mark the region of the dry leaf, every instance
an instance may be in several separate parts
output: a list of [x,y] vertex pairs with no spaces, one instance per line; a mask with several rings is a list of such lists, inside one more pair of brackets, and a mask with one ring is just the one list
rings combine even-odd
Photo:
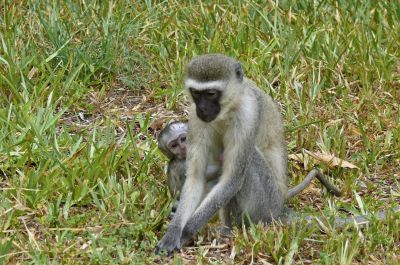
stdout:
[[[330,154],[326,154],[319,152],[312,152],[304,149],[304,153],[319,161],[320,161],[332,167],[337,167],[339,166],[343,168],[347,168],[354,169],[354,168],[359,169],[358,167],[353,164],[349,162],[336,157]],[[296,153],[298,154],[290,154],[288,157],[293,160],[296,161],[306,164],[307,162],[307,156],[305,156],[301,153]],[[305,168],[307,168],[306,165]]]
[[356,127],[352,125],[349,126],[349,131],[351,132],[353,136],[360,136],[362,135],[359,129],[359,128]]
[[82,250],[84,250],[88,248],[92,243],[92,242],[90,239],[88,242],[83,244],[80,248]]
[[32,68],[28,74],[28,76],[27,76],[29,80],[33,78],[38,71],[39,70],[35,67],[32,67]]
[[359,169],[358,167],[353,164],[349,162],[336,157],[334,155],[317,152],[316,153],[306,150],[304,150],[305,153],[320,161],[325,163],[329,165],[330,166],[335,167],[339,166],[343,168],[347,168],[354,169],[354,168]]
[[152,130],[157,130],[161,129],[164,123],[165,119],[166,118],[162,117],[161,118],[154,120],[152,124],[151,123],[150,127]]
[[304,169],[307,169],[308,168],[309,160],[310,160],[309,156],[305,156],[301,153],[296,153],[298,154],[292,154],[288,155],[289,159],[300,162],[300,163],[304,163],[303,164]]
[[292,160],[300,162],[304,162],[304,155],[300,153],[296,153],[298,154],[290,154],[288,155],[289,159],[293,159]]
[[328,127],[332,125],[334,125],[343,121],[343,119],[338,119],[334,120],[330,120],[330,121],[326,123],[326,127]]

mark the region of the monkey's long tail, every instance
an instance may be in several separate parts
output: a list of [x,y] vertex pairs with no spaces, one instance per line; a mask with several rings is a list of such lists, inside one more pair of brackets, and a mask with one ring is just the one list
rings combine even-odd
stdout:
[[312,169],[309,173],[303,181],[303,182],[292,188],[288,190],[288,198],[290,198],[296,195],[305,189],[315,177],[326,187],[328,191],[334,195],[339,197],[341,195],[341,191],[329,182],[327,178],[317,169]]
[[[343,227],[350,224],[356,224],[359,226],[365,225],[371,222],[372,215],[357,215],[359,216],[348,217],[344,217],[344,218],[340,217],[336,217],[334,223],[335,227]],[[391,211],[394,213],[400,212],[400,206],[397,206],[397,207],[390,209],[385,210],[381,210],[375,213],[375,218],[376,218],[381,221],[384,221],[387,217],[389,211]]]
[[[348,225],[364,226],[370,223],[373,218],[375,218],[380,221],[385,221],[390,213],[396,214],[400,213],[400,206],[396,206],[396,207],[378,211],[374,214],[371,213],[366,215],[358,215],[346,217],[335,217],[332,224],[334,227],[343,228]],[[291,224],[305,219],[308,225],[313,225],[317,224],[322,227],[322,222],[318,218],[318,216],[309,215],[305,216],[295,212],[291,209],[285,206],[284,214],[280,219],[283,223],[287,224]]]

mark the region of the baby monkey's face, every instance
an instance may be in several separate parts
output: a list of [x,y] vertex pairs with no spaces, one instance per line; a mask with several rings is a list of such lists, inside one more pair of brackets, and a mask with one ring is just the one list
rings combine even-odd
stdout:
[[181,133],[179,136],[174,139],[168,142],[168,147],[169,149],[174,155],[176,157],[179,159],[185,159],[186,157],[186,133]]

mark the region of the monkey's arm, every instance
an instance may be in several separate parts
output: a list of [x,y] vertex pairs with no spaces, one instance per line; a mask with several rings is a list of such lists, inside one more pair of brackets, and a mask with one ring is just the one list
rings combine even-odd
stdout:
[[[156,253],[166,250],[169,256],[175,249],[181,248],[181,244],[180,240],[183,228],[188,220],[199,204],[205,191],[206,180],[205,176],[207,163],[208,146],[207,141],[212,136],[205,135],[204,130],[198,130],[192,129],[188,134],[189,146],[188,144],[187,169],[187,177],[181,192],[179,205],[173,219],[169,225],[166,233],[162,239],[158,243],[156,249]],[[191,132],[194,133],[199,132],[203,132],[203,135],[192,135]],[[190,140],[195,138],[197,140],[190,143]]]
[[310,172],[302,182],[288,191],[288,198],[290,198],[296,195],[305,189],[311,182],[315,177],[326,187],[329,192],[336,196],[340,196],[342,192],[338,189],[332,184],[329,181],[318,169],[314,169],[310,171]]
[[[226,161],[223,165],[223,172],[217,185],[212,188],[212,189],[203,200],[187,223],[182,232],[181,244],[183,244],[189,240],[198,230],[212,218],[220,208],[224,206],[235,196],[242,186],[245,178],[244,173],[246,166],[247,159],[250,157],[251,148],[243,148],[239,143],[245,143],[241,138],[240,141],[236,141],[237,144],[225,145],[230,147],[224,150],[224,161]],[[244,146],[250,147],[252,145],[247,143]]]

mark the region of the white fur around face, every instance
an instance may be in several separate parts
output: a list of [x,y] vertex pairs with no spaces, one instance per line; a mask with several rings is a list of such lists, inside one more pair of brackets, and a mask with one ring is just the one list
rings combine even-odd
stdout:
[[247,125],[248,128],[253,128],[257,126],[255,125],[259,111],[256,98],[255,99],[254,95],[245,94],[241,99],[242,101],[240,105],[240,116],[238,117],[240,122]]
[[204,90],[212,88],[213,89],[221,89],[225,84],[225,82],[220,80],[215,81],[201,82],[190,78],[185,80],[185,86],[188,90],[188,88],[193,88],[196,90]]

